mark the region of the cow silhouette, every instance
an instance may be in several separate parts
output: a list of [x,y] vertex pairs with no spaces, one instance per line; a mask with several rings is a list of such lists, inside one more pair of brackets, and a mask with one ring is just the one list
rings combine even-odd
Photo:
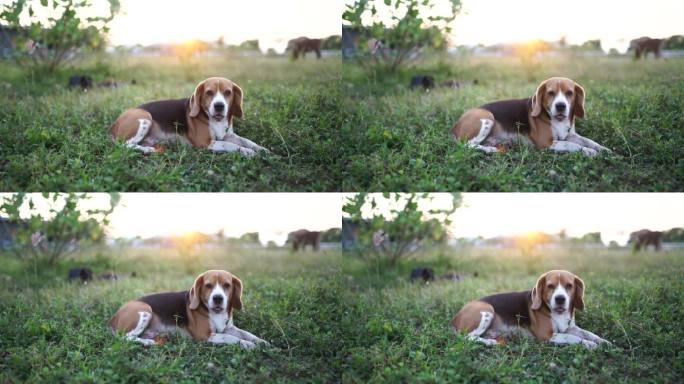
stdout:
[[322,39],[311,39],[307,37],[298,37],[300,38],[293,39],[288,42],[288,48],[292,49],[293,55],[293,59],[297,60],[300,55],[305,58],[305,54],[312,51],[316,53],[317,58],[320,59],[321,57],[321,53]]
[[650,244],[658,251],[661,249],[662,241],[664,233],[659,231],[651,231],[647,229],[643,230],[637,231],[630,234],[630,242],[634,242],[634,251],[640,251],[642,247],[646,250]]
[[314,251],[318,251],[320,247],[321,236],[321,232],[317,231],[311,231],[304,229],[303,229],[289,233],[289,237],[292,241],[293,247],[293,251],[304,250],[307,245],[311,245]]
[[630,41],[630,49],[634,49],[635,60],[641,59],[642,53],[645,59],[650,51],[654,54],[655,58],[659,58],[661,55],[661,50],[664,40],[662,39],[655,39],[648,37],[644,36]]

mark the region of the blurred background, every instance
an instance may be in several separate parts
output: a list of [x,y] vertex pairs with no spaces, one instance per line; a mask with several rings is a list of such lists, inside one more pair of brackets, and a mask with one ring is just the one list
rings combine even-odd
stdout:
[[[514,2],[495,0],[432,0],[424,3],[400,0],[388,2],[346,0],[343,21],[343,50],[345,58],[352,58],[361,52],[373,54],[391,49],[408,51],[402,61],[428,54],[442,51],[454,56],[554,56],[565,53],[583,56],[619,55],[634,54],[636,46],[629,43],[645,36],[661,40],[664,57],[684,56],[684,38],[678,15],[684,13],[684,4],[675,0],[663,0],[649,1],[631,0],[618,3],[581,0],[568,4],[557,1],[523,0]],[[401,35],[402,30],[410,29],[414,32],[411,38]]]
[[447,246],[450,253],[458,254],[458,250],[468,248],[487,249],[492,252],[507,249],[519,250],[523,256],[531,251],[569,247],[576,249],[625,249],[663,251],[684,248],[684,196],[680,194],[654,194],[538,193],[384,194],[372,193],[347,195],[344,207],[342,242],[345,250],[352,251],[358,246],[393,253],[403,246],[406,254],[440,244]]
[[[4,270],[37,275],[50,275],[62,279],[57,272],[72,267],[89,270],[89,278],[101,273],[116,275],[119,270],[136,270],[135,258],[142,257],[149,263],[158,263],[161,256],[165,261],[154,268],[172,269],[181,265],[188,273],[210,263],[220,268],[220,260],[227,257],[246,263],[257,263],[258,255],[264,255],[268,258],[298,252],[334,252],[340,248],[340,196],[335,194],[222,194],[218,193],[118,194],[93,193],[87,194],[0,194],[0,252],[6,261]],[[222,268],[231,268],[230,263]]]
[[323,40],[320,47],[325,55],[334,55],[340,44],[339,17],[342,4],[309,0],[297,0],[286,2],[259,0],[247,3],[235,1],[199,0],[189,5],[186,1],[174,0],[169,1],[157,0],[140,1],[126,0],[93,0],[85,2],[64,0],[39,1],[24,1],[2,0],[0,4],[0,52],[4,58],[24,56],[37,60],[53,60],[66,61],[100,51],[113,55],[154,56],[215,56],[223,52],[250,56],[268,54],[273,56],[284,54],[291,40],[303,36]]

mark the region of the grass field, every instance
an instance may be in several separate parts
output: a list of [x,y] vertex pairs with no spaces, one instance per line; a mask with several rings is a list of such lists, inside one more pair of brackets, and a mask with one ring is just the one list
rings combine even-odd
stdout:
[[[31,272],[24,274],[17,264],[3,258],[0,269],[3,288],[0,293],[0,382],[221,382],[284,382],[302,380],[330,382],[339,379],[341,362],[339,356],[344,337],[338,323],[342,312],[339,279],[339,252],[302,253],[293,255],[287,251],[271,250],[241,251],[225,249],[205,252],[199,261],[188,263],[170,252],[148,251],[125,252],[108,260],[100,256],[70,262],[36,276]],[[243,299],[244,309],[235,315],[235,325],[271,342],[276,348],[243,349],[234,345],[216,346],[180,338],[171,338],[165,345],[146,348],[109,332],[106,323],[119,306],[126,301],[154,292],[189,289],[196,275],[209,268],[227,269],[241,278],[244,284]],[[69,265],[91,265],[96,274],[112,267],[123,277],[117,282],[97,281],[86,285],[65,283]],[[134,270],[138,276],[129,277]]]
[[[10,191],[339,191],[341,176],[339,136],[340,116],[340,59],[336,58],[292,62],[287,58],[227,57],[206,57],[191,65],[182,66],[173,58],[112,58],[88,61],[50,77],[28,77],[11,62],[0,62],[0,189]],[[111,140],[108,131],[110,125],[124,110],[152,100],[189,97],[197,83],[209,76],[229,77],[244,89],[244,117],[235,122],[235,132],[268,148],[273,154],[253,158],[186,147],[170,148],[165,153],[146,156]],[[95,83],[109,77],[126,82],[135,79],[137,83],[115,89],[97,88],[85,93],[65,89],[70,74],[90,74]]]
[[[628,58],[596,57],[557,57],[526,63],[514,58],[473,58],[432,60],[421,62],[394,75],[365,72],[351,62],[343,65],[344,119],[342,129],[345,145],[343,190],[402,191],[681,191],[684,187],[684,59],[646,60],[635,62]],[[524,147],[513,148],[504,153],[489,155],[472,150],[450,138],[450,129],[465,110],[496,100],[531,97],[540,81],[552,76],[567,76],[579,82],[586,90],[586,116],[576,124],[578,132],[612,149],[614,154],[585,159],[581,154],[561,154]],[[433,75],[438,83],[450,78],[467,83],[463,89],[438,89],[429,93],[409,91],[410,76],[417,74]]]
[[[0,277],[6,289],[0,290],[0,381],[89,382],[93,381],[186,382],[426,382],[679,382],[684,375],[684,332],[681,328],[684,251],[634,254],[624,250],[553,250],[522,255],[517,251],[469,250],[427,251],[391,270],[379,273],[352,257],[332,251],[294,255],[282,250],[224,250],[206,251],[198,260],[184,260],[169,251],[125,251],[90,255],[38,274],[23,271],[17,262],[3,257],[0,264]],[[109,333],[105,323],[122,302],[155,291],[188,289],[197,273],[216,267],[231,270],[244,281],[244,311],[236,313],[236,325],[270,341],[276,347],[247,351],[235,346],[209,345],[172,337],[165,345],[146,348]],[[566,268],[579,274],[586,282],[586,310],[577,315],[577,324],[614,342],[614,346],[591,351],[578,346],[559,346],[518,339],[503,345],[489,348],[452,333],[449,322],[464,302],[495,292],[530,289],[539,274],[551,268]],[[478,271],[478,275],[459,283],[440,281],[427,285],[408,283],[410,267],[431,265],[439,275],[450,268],[466,274]],[[113,268],[123,277],[117,282],[98,281],[85,285],[64,282],[69,266],[91,264],[97,273]]]
[[[349,330],[344,344],[349,354],[342,373],[344,382],[595,382],[680,382],[684,374],[684,332],[681,327],[683,298],[684,252],[632,254],[623,250],[570,250],[536,251],[522,257],[518,251],[467,250],[432,252],[418,256],[421,260],[407,263],[395,272],[378,275],[358,264],[349,264],[342,272],[347,275],[351,292],[344,327]],[[589,350],[576,346],[561,346],[522,339],[514,340],[503,346],[487,347],[455,335],[450,328],[450,320],[465,302],[493,293],[531,289],[539,275],[549,269],[569,269],[582,277],[586,285],[585,310],[577,315],[577,324],[613,342],[615,346]],[[407,283],[410,268],[431,265],[439,275],[450,269],[465,273],[478,272],[478,276],[459,282],[438,281],[428,285]]]

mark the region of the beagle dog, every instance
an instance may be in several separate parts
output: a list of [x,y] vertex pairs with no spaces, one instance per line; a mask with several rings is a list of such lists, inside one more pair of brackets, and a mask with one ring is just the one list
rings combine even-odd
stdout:
[[458,139],[465,139],[470,147],[489,153],[498,151],[498,149],[514,142],[521,142],[525,144],[532,144],[539,148],[546,148],[559,152],[576,152],[581,151],[584,155],[593,156],[602,151],[609,149],[575,132],[575,117],[584,118],[584,109],[585,91],[581,86],[568,78],[553,77],[544,81],[539,85],[531,98],[492,102],[465,112],[452,128],[452,134]]
[[176,332],[193,339],[220,344],[237,344],[246,348],[254,348],[257,343],[270,344],[260,338],[235,326],[232,319],[233,310],[242,310],[241,296],[243,287],[241,280],[227,271],[219,270],[210,270],[198,275],[189,291],[168,292],[149,295],[126,303],[120,307],[110,320],[109,325],[112,330],[125,332],[127,339],[139,342],[145,345],[152,345],[158,343],[155,339]]
[[128,110],[121,114],[111,126],[110,131],[113,139],[123,139],[127,146],[147,153],[159,151],[157,146],[161,141],[174,140],[194,146],[222,152],[233,152],[238,151],[245,156],[253,156],[259,151],[269,151],[247,139],[238,136],[233,130],[233,117],[242,118],[243,91],[238,85],[225,78],[211,77],[199,83],[189,98],[173,100],[165,100],[150,102]]
[[468,303],[453,317],[452,324],[455,330],[466,332],[468,339],[481,342],[487,345],[504,344],[506,338],[518,334],[558,344],[580,344],[588,348],[593,348],[602,343],[610,343],[591,332],[579,328],[575,323],[575,310],[584,310],[584,282],[574,274],[563,270],[552,270],[540,276],[532,290],[491,295]]

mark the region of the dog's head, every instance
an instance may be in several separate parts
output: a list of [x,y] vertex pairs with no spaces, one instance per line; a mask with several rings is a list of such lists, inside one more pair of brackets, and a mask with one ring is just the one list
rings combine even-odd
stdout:
[[540,276],[532,290],[532,302],[531,309],[538,310],[545,304],[552,313],[562,314],[570,310],[572,315],[573,309],[584,310],[584,282],[577,276],[570,272],[562,270],[552,270]]
[[574,117],[584,117],[584,107],[585,91],[581,86],[568,78],[558,77],[552,77],[542,82],[538,87],[532,99],[532,110],[531,115],[535,117],[539,116],[545,110],[552,120],[563,121],[570,118],[571,125],[574,122]]
[[210,312],[218,313],[222,313],[227,310],[230,315],[233,309],[242,310],[242,304],[241,298],[242,292],[242,283],[240,279],[229,272],[222,270],[209,270],[199,275],[195,280],[189,292],[189,308],[194,311],[203,303]]
[[212,77],[205,80],[197,85],[190,99],[190,117],[197,117],[201,111],[207,114],[210,120],[221,121],[227,118],[230,123],[233,116],[241,118],[243,114],[242,107],[243,93],[241,88],[229,79],[216,77]]

